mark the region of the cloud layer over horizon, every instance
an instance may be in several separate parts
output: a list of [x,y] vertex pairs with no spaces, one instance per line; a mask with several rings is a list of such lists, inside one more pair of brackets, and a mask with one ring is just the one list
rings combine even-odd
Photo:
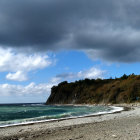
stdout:
[[0,88],[1,92],[0,91],[0,96],[37,96],[46,95],[46,96],[50,94],[51,87],[54,85],[50,83],[46,84],[48,83],[44,84],[38,84],[38,85],[32,82],[32,83],[29,84],[25,86],[21,85],[7,84],[0,84]]
[[140,62],[140,38],[139,40],[140,32],[140,19],[139,15],[140,9],[140,2],[136,0],[116,0],[118,1],[112,0],[76,0],[72,0],[68,1],[64,0],[23,0],[25,1],[15,0],[11,1],[7,0],[0,0],[0,45],[3,47],[9,47],[17,49],[24,51],[28,50],[31,51],[46,51],[69,50],[81,50],[88,54],[89,57],[93,59],[101,59],[105,61],[118,62]]

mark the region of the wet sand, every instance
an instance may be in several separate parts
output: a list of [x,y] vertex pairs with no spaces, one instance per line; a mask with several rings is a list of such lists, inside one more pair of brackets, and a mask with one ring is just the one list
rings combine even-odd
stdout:
[[80,118],[65,120],[60,121],[48,122],[41,123],[29,125],[19,126],[15,126],[4,128],[0,128],[0,140],[115,140],[139,140],[140,138],[140,105],[135,105],[130,104],[132,105],[120,105],[122,106],[126,106],[131,108],[131,110],[127,111],[123,111],[119,113],[109,114],[99,116],[95,116]]

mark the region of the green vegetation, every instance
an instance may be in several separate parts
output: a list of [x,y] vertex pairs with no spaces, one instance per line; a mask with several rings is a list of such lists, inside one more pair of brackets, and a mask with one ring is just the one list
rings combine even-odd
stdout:
[[123,103],[140,102],[140,75],[136,75],[132,74],[128,76],[125,73],[122,77],[113,79],[112,78],[108,79],[96,79],[89,80],[91,79],[80,80],[75,82],[69,83],[66,81],[65,81],[61,83],[56,86],[52,87],[51,94],[46,103],[47,104],[80,104],[85,103],[89,104],[100,103]]

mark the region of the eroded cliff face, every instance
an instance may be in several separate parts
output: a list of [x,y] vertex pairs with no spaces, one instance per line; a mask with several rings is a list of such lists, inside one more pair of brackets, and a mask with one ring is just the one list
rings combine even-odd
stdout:
[[87,79],[74,82],[75,83],[67,83],[66,81],[61,83],[56,86],[52,87],[51,94],[46,103],[47,104],[80,104],[87,103],[85,104],[104,103],[129,103],[133,102],[140,101],[140,76],[138,75],[131,75],[127,76],[125,75],[120,78],[112,79],[108,79],[100,80],[102,79],[93,80],[95,79],[91,80]]

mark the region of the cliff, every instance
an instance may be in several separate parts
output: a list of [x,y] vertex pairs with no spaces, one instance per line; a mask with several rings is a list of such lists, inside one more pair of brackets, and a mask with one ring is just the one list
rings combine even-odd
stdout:
[[95,79],[90,80],[88,79],[76,81],[77,82],[68,83],[65,81],[61,83],[56,86],[52,87],[51,92],[51,94],[46,103],[47,104],[81,104],[85,103],[89,104],[100,103],[124,103],[139,102],[140,100],[140,75],[135,75],[133,74],[128,76],[124,74],[121,78],[111,79],[102,79],[104,80],[99,79],[95,80]]

